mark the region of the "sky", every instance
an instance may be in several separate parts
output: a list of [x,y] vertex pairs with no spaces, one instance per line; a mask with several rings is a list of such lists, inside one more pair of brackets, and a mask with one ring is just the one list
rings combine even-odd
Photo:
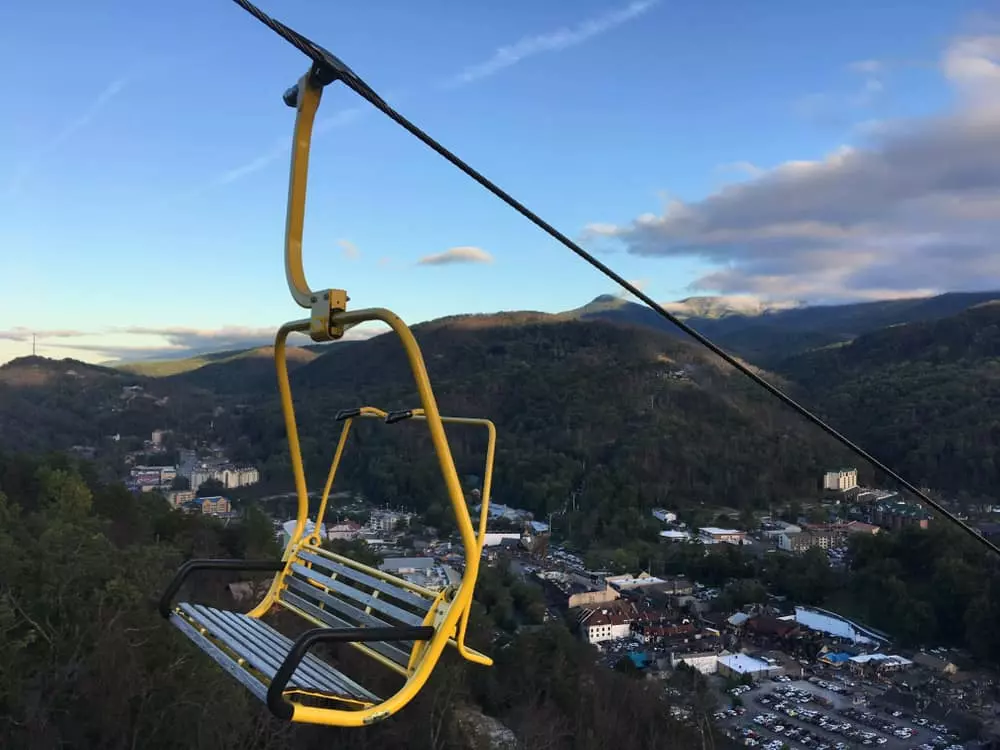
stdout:
[[[1000,288],[1000,257],[993,244],[1000,222],[1000,11],[988,2],[665,0],[511,0],[504,2],[268,0],[259,7],[333,51],[404,115],[660,301],[696,295],[753,295],[766,300],[824,303]],[[34,332],[39,354],[93,361],[169,356],[265,343],[283,321],[303,316],[286,291],[282,247],[293,112],[280,96],[309,66],[302,55],[230,0],[178,0],[172,3],[50,1],[0,6],[0,362],[31,353]],[[564,311],[616,290],[609,282],[343,87],[334,84],[324,94],[313,145],[304,251],[311,286],[348,289],[352,307],[387,306],[412,323],[451,314],[505,310]]]

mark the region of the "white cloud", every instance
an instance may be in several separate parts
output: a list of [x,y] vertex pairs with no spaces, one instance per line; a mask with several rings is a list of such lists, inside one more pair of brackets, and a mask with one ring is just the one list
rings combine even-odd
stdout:
[[360,257],[360,251],[354,243],[345,239],[339,239],[336,243],[341,247],[342,255],[345,259],[355,259]]
[[6,195],[13,195],[19,192],[23,184],[33,173],[45,157],[93,122],[104,108],[130,83],[130,77],[118,77],[103,88],[93,100],[75,118],[64,125],[62,129],[24,162],[17,171],[5,190]]
[[694,283],[696,291],[760,294],[774,298],[844,299],[896,296],[959,288],[979,289],[1000,287],[1000,254],[995,237],[1000,236],[1000,67],[1000,36],[959,38],[946,49],[939,68],[961,96],[956,109],[938,116],[899,122],[879,129],[870,148],[844,147],[816,161],[791,161],[694,202],[672,201],[660,215],[645,214],[622,226],[595,224],[587,227],[588,236],[619,240],[630,253],[649,256],[695,257],[718,267]]
[[5,340],[19,342],[27,342],[32,341],[33,337],[38,341],[46,341],[54,339],[74,338],[88,335],[85,332],[77,330],[61,329],[49,329],[33,330],[26,327],[19,326],[10,329],[0,330],[0,340]]
[[[524,60],[543,53],[560,51],[583,43],[644,14],[660,0],[635,0],[631,4],[597,17],[586,20],[575,26],[523,38],[512,44],[499,48],[492,57],[484,62],[468,67],[445,81],[445,87],[463,86],[491,76]],[[213,189],[227,185],[262,170],[278,160],[288,158],[290,146],[287,138],[281,138],[270,148],[236,166],[223,171],[185,192],[181,197],[193,198]],[[365,107],[352,107],[318,120],[314,127],[314,136],[351,123],[367,111]],[[401,92],[398,96],[406,96],[407,92]]]
[[525,37],[511,44],[499,47],[489,59],[468,67],[445,82],[445,86],[462,86],[489,77],[526,59],[540,54],[561,51],[583,43],[643,15],[656,5],[659,0],[637,0],[628,5],[599,16],[588,19],[572,27],[565,27],[552,31]]
[[463,246],[452,248],[444,252],[423,257],[418,261],[418,265],[441,265],[465,263],[493,263],[493,255],[477,247]]
[[[134,326],[90,331],[44,330],[37,331],[38,353],[45,356],[60,357],[68,356],[90,362],[101,362],[121,360],[177,359],[210,353],[241,350],[273,345],[277,328],[226,326],[214,329],[168,326],[164,327]],[[0,332],[0,342],[8,341],[16,343],[10,346],[0,346],[0,361],[29,353],[32,333],[28,328],[19,327]],[[384,332],[385,328],[377,324],[364,324],[348,329],[342,340],[363,340]],[[288,341],[294,346],[311,343],[305,335],[294,332]]]

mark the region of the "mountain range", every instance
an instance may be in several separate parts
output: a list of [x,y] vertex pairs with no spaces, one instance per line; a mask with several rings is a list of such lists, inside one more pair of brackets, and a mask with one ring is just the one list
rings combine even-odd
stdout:
[[[490,416],[498,426],[497,499],[544,514],[564,512],[569,497],[577,497],[572,533],[582,539],[627,539],[656,503],[689,508],[759,508],[815,495],[822,470],[853,460],[848,453],[707,351],[675,333],[642,307],[618,298],[604,297],[561,315],[529,312],[453,316],[415,326],[443,413]],[[953,294],[931,298],[824,307],[746,308],[719,300],[687,300],[676,309],[690,324],[752,364],[885,461],[901,465],[911,481],[942,490],[993,496],[1000,457],[1000,312],[1000,294]],[[0,450],[43,450],[106,445],[107,435],[122,435],[115,456],[159,428],[174,430],[177,443],[220,443],[231,457],[260,465],[266,485],[286,489],[291,479],[269,347],[160,363],[135,363],[106,367],[28,357],[0,366]],[[403,350],[390,334],[370,339],[290,349],[290,364],[307,466],[313,482],[322,481],[339,426],[332,418],[338,409],[369,403],[390,409],[417,405]],[[342,480],[372,497],[440,512],[441,482],[423,433],[415,428],[365,424],[348,456]],[[453,450],[463,475],[473,484],[482,473],[481,436],[452,429]],[[859,465],[864,480],[878,479]]]

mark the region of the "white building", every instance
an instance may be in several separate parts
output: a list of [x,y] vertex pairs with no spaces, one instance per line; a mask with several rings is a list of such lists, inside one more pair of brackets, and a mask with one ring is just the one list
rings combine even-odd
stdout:
[[795,622],[811,629],[857,643],[867,644],[888,643],[888,639],[882,634],[839,615],[829,611],[814,607],[795,606]]
[[630,590],[646,586],[661,584],[667,581],[653,576],[646,572],[642,572],[639,576],[634,577],[629,574],[605,577],[605,582],[620,591]]
[[251,485],[259,482],[260,478],[259,470],[251,466],[226,466],[219,471],[217,477],[222,483],[224,487],[231,489]]
[[504,540],[514,540],[519,542],[521,538],[521,533],[495,532],[486,532],[483,539],[483,546],[486,547],[498,546],[502,544]]
[[719,656],[718,672],[724,676],[742,677],[748,675],[753,679],[761,679],[781,671],[780,667],[775,667],[760,659],[741,653]]
[[688,531],[665,530],[658,533],[662,541],[669,542],[678,542],[691,540],[692,536]]
[[698,651],[681,654],[671,654],[671,667],[676,668],[679,664],[684,664],[694,669],[703,674],[715,674],[718,670],[719,653],[714,651]]
[[413,514],[408,512],[398,511],[383,509],[377,509],[372,511],[371,515],[368,522],[368,528],[373,531],[385,534],[390,533],[394,531],[399,521],[404,521],[408,524]]
[[627,616],[619,611],[604,608],[599,608],[586,611],[580,621],[580,632],[586,642],[594,644],[606,641],[628,638],[631,632],[631,626]]
[[213,466],[211,465],[203,464],[190,469],[190,476],[191,488],[197,490],[201,485],[210,480],[219,481],[226,489],[233,489],[254,484],[260,481],[259,470],[251,466],[239,466],[227,464]]
[[663,523],[675,523],[677,520],[677,515],[674,513],[665,509],[660,508],[656,508],[651,511],[653,516]]
[[824,490],[845,491],[856,488],[858,485],[857,468],[842,468],[828,472],[824,476]]
[[326,528],[326,532],[329,539],[351,540],[359,537],[361,533],[362,527],[357,523],[348,520],[335,524],[328,524]]
[[702,541],[707,544],[721,543],[740,544],[744,541],[746,534],[742,531],[734,529],[726,529],[718,527],[702,527],[698,530]]

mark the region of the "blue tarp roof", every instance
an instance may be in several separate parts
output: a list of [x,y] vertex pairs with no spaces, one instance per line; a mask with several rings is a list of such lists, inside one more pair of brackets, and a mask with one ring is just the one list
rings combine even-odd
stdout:
[[650,660],[648,654],[641,652],[631,652],[627,655],[632,661],[636,667],[641,668],[645,667]]
[[824,654],[822,658],[833,663],[842,663],[846,662],[851,658],[851,654],[840,652],[830,653]]

